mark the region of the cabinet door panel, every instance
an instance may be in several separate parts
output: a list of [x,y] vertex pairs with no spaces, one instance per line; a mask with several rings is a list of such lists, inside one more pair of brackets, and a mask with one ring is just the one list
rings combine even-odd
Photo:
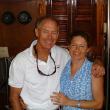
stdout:
[[93,40],[92,44],[95,48],[96,49],[96,53],[99,57],[101,56],[102,58],[103,50],[103,41],[104,43],[103,36],[103,26],[104,20],[103,22],[104,16],[103,8],[104,6],[104,1],[102,0],[68,0],[47,0],[47,12],[46,10],[47,15],[51,15],[56,17],[59,20],[60,24],[60,32],[59,39],[57,43],[58,44],[62,46],[67,46],[68,44],[68,34],[71,32],[78,30],[84,31],[88,33],[89,33]]
[[80,30],[84,31],[88,33],[93,37],[94,41],[96,40],[96,7],[95,0],[77,0],[75,5],[75,9],[71,10],[75,13],[72,13],[73,19],[72,28],[73,32],[75,30]]
[[67,36],[69,29],[69,25],[68,27],[69,23],[69,5],[68,7],[69,3],[68,5],[69,0],[47,0],[47,15],[51,15],[55,17],[59,20],[60,26],[60,31],[59,38],[57,44],[67,46],[68,44],[67,40]]

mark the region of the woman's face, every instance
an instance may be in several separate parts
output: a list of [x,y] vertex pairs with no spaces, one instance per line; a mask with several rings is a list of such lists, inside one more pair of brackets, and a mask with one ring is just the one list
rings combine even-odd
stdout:
[[85,59],[86,55],[88,51],[87,41],[82,37],[80,36],[75,36],[72,40],[70,46],[69,51],[72,59],[77,60],[81,60]]

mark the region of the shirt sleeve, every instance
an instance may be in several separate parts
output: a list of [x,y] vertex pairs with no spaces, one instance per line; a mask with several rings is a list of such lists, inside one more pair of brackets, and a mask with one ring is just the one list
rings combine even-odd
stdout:
[[21,61],[20,63],[20,61],[15,59],[15,60],[12,61],[11,66],[10,64],[9,75],[8,84],[13,87],[22,88],[23,87],[24,79],[24,74],[25,74],[24,69],[24,65],[23,65]]

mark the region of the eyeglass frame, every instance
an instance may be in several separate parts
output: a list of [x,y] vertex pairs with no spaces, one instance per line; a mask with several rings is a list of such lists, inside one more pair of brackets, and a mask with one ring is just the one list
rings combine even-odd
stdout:
[[48,29],[42,28],[41,27],[37,29],[39,30],[44,34],[46,35],[50,33],[53,34],[51,35],[55,37],[59,35],[59,32],[55,31],[49,31]]

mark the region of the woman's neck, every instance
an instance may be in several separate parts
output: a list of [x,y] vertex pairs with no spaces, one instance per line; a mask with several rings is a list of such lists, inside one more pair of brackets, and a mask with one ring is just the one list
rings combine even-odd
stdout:
[[86,59],[77,60],[73,59],[75,60],[72,60],[71,65],[71,77],[73,77],[76,72],[80,69],[83,64],[85,60]]
[[83,59],[78,60],[76,59],[72,59],[72,64],[71,62],[72,66],[82,65],[85,60],[85,58]]

